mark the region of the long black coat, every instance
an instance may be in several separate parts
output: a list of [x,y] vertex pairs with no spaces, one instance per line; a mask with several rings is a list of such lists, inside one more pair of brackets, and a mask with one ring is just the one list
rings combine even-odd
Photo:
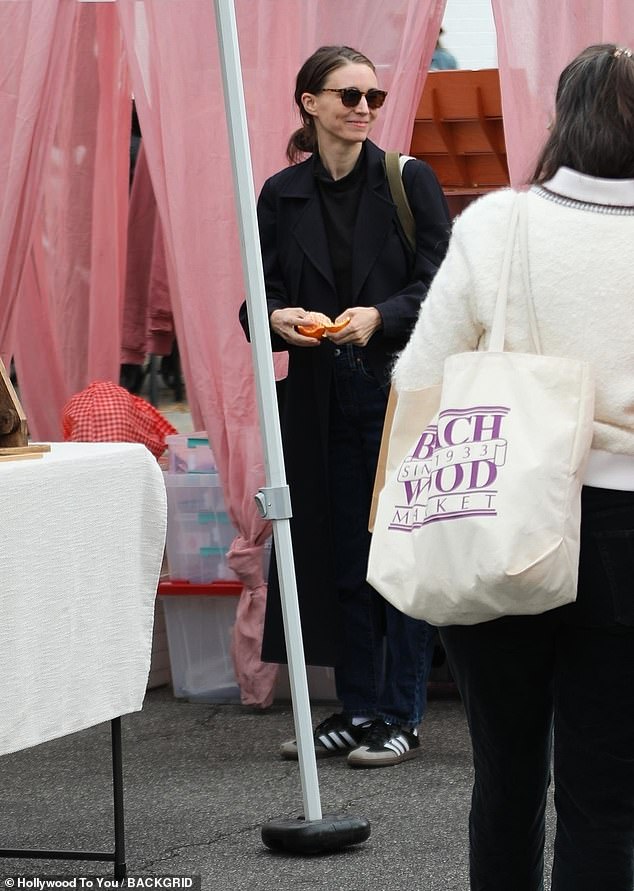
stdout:
[[[417,246],[415,258],[405,242],[386,177],[383,150],[366,140],[367,179],[360,200],[353,240],[351,306],[376,306],[384,323],[365,347],[367,362],[379,381],[387,388],[393,359],[405,345],[433,277],[446,252],[450,225],[445,198],[432,170],[421,161],[409,161],[402,172],[405,189],[416,220]],[[272,333],[272,349],[289,351],[289,371],[280,404],[285,463],[293,511],[291,526],[306,663],[320,665],[335,665],[339,643],[336,593],[333,581],[333,559],[329,510],[327,451],[330,395],[334,346],[326,340],[316,349],[293,347]],[[283,170],[266,181],[258,200],[258,216],[269,314],[279,308],[298,306],[336,318],[340,311],[314,170],[313,157],[300,164]],[[262,657],[266,661],[286,662],[277,571],[273,559],[270,573]],[[247,332],[246,311],[243,305],[240,318]]]

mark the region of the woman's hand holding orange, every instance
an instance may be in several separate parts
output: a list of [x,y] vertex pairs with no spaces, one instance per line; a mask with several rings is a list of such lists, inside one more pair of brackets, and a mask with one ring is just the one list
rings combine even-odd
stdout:
[[297,307],[273,310],[269,318],[270,326],[273,332],[277,334],[284,340],[290,344],[297,346],[314,347],[319,345],[319,340],[314,337],[303,335],[296,330],[297,326],[313,324],[312,314],[302,308]]
[[349,321],[339,332],[326,332],[326,337],[332,342],[338,345],[349,343],[362,347],[366,345],[372,336],[382,325],[381,315],[375,307],[353,307],[342,312],[335,320],[335,325],[348,317]]
[[290,344],[310,347],[319,345],[320,340],[326,338],[338,345],[349,343],[363,347],[382,324],[380,313],[373,307],[356,307],[343,311],[333,322],[322,313],[305,310],[299,307],[274,310],[269,319],[272,330]]

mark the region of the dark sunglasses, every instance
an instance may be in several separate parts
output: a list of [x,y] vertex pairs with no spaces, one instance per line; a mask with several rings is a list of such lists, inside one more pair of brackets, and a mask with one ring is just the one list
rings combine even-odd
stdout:
[[343,105],[348,108],[353,108],[357,106],[361,100],[364,95],[368,106],[372,110],[382,107],[387,96],[387,92],[382,90],[373,88],[365,92],[355,87],[348,87],[346,88],[322,88],[321,92],[329,92],[338,93]]

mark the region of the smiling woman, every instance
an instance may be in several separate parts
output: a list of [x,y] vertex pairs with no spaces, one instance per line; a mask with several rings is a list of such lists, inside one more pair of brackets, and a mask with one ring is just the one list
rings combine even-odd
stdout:
[[[366,582],[369,545],[368,518],[386,404],[390,367],[405,343],[448,242],[449,219],[444,197],[432,170],[421,161],[410,159],[403,168],[403,183],[416,220],[416,244],[413,250],[402,230],[387,180],[384,152],[368,138],[386,99],[371,60],[348,46],[324,46],[307,59],[297,75],[294,97],[302,123],[286,147],[291,166],[266,181],[257,205],[272,346],[289,352],[289,369],[282,397],[282,430],[286,468],[293,504],[291,526],[306,663],[333,666],[342,712],[327,719],[314,732],[316,756],[348,755],[351,767],[388,766],[419,755],[418,726],[425,710],[426,685],[433,651],[433,632],[427,624],[404,616],[385,601]],[[263,650],[264,661],[286,661],[275,554],[269,580]],[[297,744],[292,739],[281,746],[282,757],[297,758]]]
[[300,96],[304,110],[313,120],[321,159],[335,181],[350,173],[360,153],[362,143],[368,136],[376,120],[382,101],[376,101],[387,94],[383,91],[379,91],[375,71],[365,63],[349,62],[329,74],[324,85],[315,92],[306,91]]

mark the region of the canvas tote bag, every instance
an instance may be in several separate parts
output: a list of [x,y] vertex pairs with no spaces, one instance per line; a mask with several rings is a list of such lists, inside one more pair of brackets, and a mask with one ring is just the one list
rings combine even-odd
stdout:
[[[529,288],[525,196],[520,194],[514,203],[488,350],[453,355],[445,361],[442,387],[399,393],[388,450],[386,483],[380,495],[369,557],[368,582],[399,610],[435,625],[474,624],[507,615],[540,613],[576,600],[579,552],[581,483],[593,433],[594,385],[591,367],[582,361],[542,355],[532,299]],[[523,354],[503,351],[508,287],[516,240],[519,248],[527,316],[535,353]]]

